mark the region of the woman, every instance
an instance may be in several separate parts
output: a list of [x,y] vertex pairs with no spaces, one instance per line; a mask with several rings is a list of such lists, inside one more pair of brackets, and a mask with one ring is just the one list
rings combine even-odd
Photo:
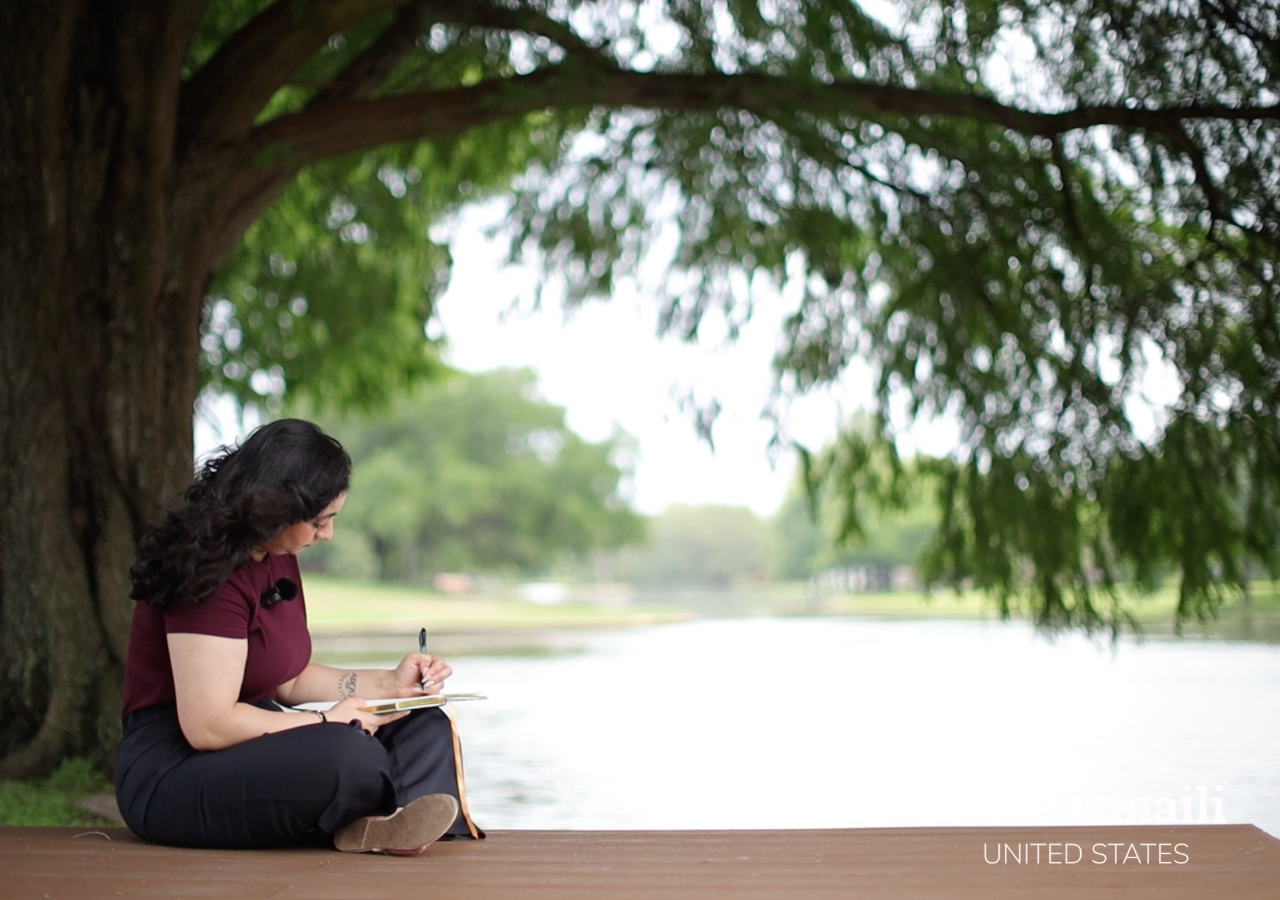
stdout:
[[[482,836],[460,807],[460,760],[450,718],[440,708],[377,715],[361,710],[367,699],[438,694],[452,669],[439,657],[412,652],[393,670],[341,670],[313,663],[296,553],[331,536],[349,486],[351,461],[339,443],[311,423],[287,418],[256,429],[238,449],[228,449],[206,462],[178,508],[143,538],[131,574],[135,607],[126,662],[123,739],[115,777],[118,804],[130,829],[145,840],[179,846],[237,848],[332,842],[340,850],[415,854],[441,836]],[[300,712],[284,708],[311,701],[337,701],[328,711]]]

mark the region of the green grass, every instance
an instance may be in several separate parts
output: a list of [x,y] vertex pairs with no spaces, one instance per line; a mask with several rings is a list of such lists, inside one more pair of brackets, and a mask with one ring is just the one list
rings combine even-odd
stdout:
[[913,591],[859,593],[840,596],[831,600],[830,612],[852,615],[874,615],[928,618],[975,618],[998,615],[994,602],[975,592],[958,593],[948,590],[940,590],[927,595],[921,592]]
[[1256,581],[1251,584],[1250,591],[1249,605],[1254,611],[1280,612],[1280,582],[1264,582]]
[[[1121,591],[1121,600],[1125,608],[1137,621],[1142,635],[1156,637],[1178,634],[1189,637],[1280,643],[1280,583],[1256,582],[1251,585],[1248,604],[1239,596],[1230,597],[1203,621],[1193,618],[1178,624],[1176,615],[1178,596],[1177,585],[1169,584],[1150,594]],[[950,592],[940,592],[930,600],[914,593],[862,594],[839,598],[836,611],[847,615],[870,615],[901,618],[993,618],[998,616],[998,609],[993,599],[971,592],[958,596]],[[1105,596],[1099,595],[1095,600],[1102,615],[1107,616],[1109,609]],[[1014,618],[1028,618],[1027,608],[1018,609],[1015,604]]]
[[104,776],[84,759],[68,759],[48,778],[25,781],[0,781],[0,825],[47,826],[113,826],[117,823],[101,818],[77,807],[74,801],[89,794],[111,792],[111,786]]
[[[1247,605],[1239,595],[1230,597],[1203,621],[1192,619],[1179,624],[1176,619],[1178,595],[1176,584],[1169,584],[1150,594],[1121,590],[1121,602],[1138,622],[1142,634],[1152,636],[1179,634],[1183,636],[1280,643],[1280,583],[1256,581],[1251,586]],[[857,593],[797,601],[781,611],[785,614],[855,616],[909,619],[998,618],[999,612],[995,599],[974,591],[959,594],[941,589],[928,596],[919,592]],[[1014,602],[1012,612],[1014,619],[1027,619],[1030,615],[1025,604]],[[1107,616],[1109,609],[1107,598],[1101,593],[1094,599],[1101,614]]]
[[[620,587],[574,586],[574,595],[585,601],[542,606],[522,600],[513,589],[446,595],[399,584],[352,582],[308,575],[307,594],[311,627],[317,637],[363,634],[406,634],[406,642],[424,626],[441,637],[436,650],[451,656],[480,653],[514,654],[520,632],[622,627],[683,620],[692,616],[755,615],[843,616],[912,619],[994,619],[1000,616],[995,601],[982,593],[938,590],[929,595],[916,591],[816,595],[808,583],[797,582],[744,585],[734,590],[693,589],[637,592],[654,604],[649,608],[634,606]],[[1150,594],[1121,593],[1123,605],[1137,620],[1142,634],[1151,636],[1172,635],[1280,643],[1280,583],[1257,581],[1251,585],[1248,605],[1233,596],[1205,621],[1176,622],[1177,588],[1173,583]],[[1100,592],[1095,601],[1104,617],[1108,612],[1106,599]],[[1030,613],[1014,604],[1013,617],[1026,620]],[[458,638],[472,634],[481,642],[474,646]],[[351,657],[365,660],[365,649]]]
[[309,623],[313,630],[324,632],[356,631],[369,629],[398,631],[407,629],[415,632],[424,626],[431,630],[494,630],[549,629],[580,627],[611,627],[677,620],[683,617],[669,610],[620,609],[604,604],[571,603],[540,605],[524,601],[513,593],[480,593],[460,595],[442,595],[422,588],[388,583],[354,582],[308,574],[305,585]]

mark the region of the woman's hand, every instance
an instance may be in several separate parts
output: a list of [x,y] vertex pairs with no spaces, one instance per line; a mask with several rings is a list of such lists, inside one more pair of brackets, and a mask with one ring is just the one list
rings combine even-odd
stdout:
[[452,669],[441,657],[419,653],[410,653],[404,657],[393,673],[396,697],[411,697],[441,693],[444,681],[452,674]]
[[358,698],[349,698],[338,703],[323,713],[329,723],[348,724],[356,721],[367,734],[374,734],[379,727],[394,722],[407,716],[409,711],[402,711],[374,714],[361,709],[366,700]]

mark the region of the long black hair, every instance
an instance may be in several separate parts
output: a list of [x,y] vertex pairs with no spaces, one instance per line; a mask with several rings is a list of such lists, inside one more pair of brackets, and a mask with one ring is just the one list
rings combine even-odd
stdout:
[[351,459],[339,443],[311,422],[295,419],[281,419],[255,429],[238,448],[223,447],[205,462],[184,495],[183,502],[141,539],[137,558],[130,571],[132,583],[131,597],[161,611],[178,601],[198,603],[208,599],[257,549],[293,524],[313,519],[350,486]]

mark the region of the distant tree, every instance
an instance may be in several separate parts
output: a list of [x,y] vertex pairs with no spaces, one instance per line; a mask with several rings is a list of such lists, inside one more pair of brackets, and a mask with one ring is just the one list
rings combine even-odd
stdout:
[[814,512],[802,484],[798,480],[793,483],[778,510],[770,520],[769,525],[773,535],[774,552],[771,563],[771,574],[778,580],[805,579],[826,567],[835,545],[835,537]]
[[379,559],[382,578],[421,581],[440,571],[539,571],[563,556],[585,557],[592,551],[613,549],[642,537],[642,523],[619,492],[625,475],[625,435],[592,444],[566,427],[563,410],[537,396],[535,375],[527,370],[500,370],[481,375],[455,374],[420,388],[376,415],[326,418],[354,460],[353,486],[342,515],[341,529],[365,536]]
[[[780,579],[804,578],[829,568],[867,566],[883,568],[921,565],[924,551],[937,532],[941,520],[928,481],[921,476],[918,461],[909,461],[897,484],[898,492],[892,497],[871,498],[865,491],[860,496],[866,508],[850,511],[847,492],[832,489],[841,477],[833,471],[810,472],[813,483],[807,485],[802,473],[797,477],[770,523],[776,550],[775,573]],[[810,460],[811,466],[834,466],[834,448],[828,448]]]
[[644,545],[628,552],[618,568],[622,579],[642,584],[727,587],[736,582],[767,577],[770,558],[769,534],[765,523],[746,507],[713,505],[692,506],[676,504],[648,521],[648,539]]

